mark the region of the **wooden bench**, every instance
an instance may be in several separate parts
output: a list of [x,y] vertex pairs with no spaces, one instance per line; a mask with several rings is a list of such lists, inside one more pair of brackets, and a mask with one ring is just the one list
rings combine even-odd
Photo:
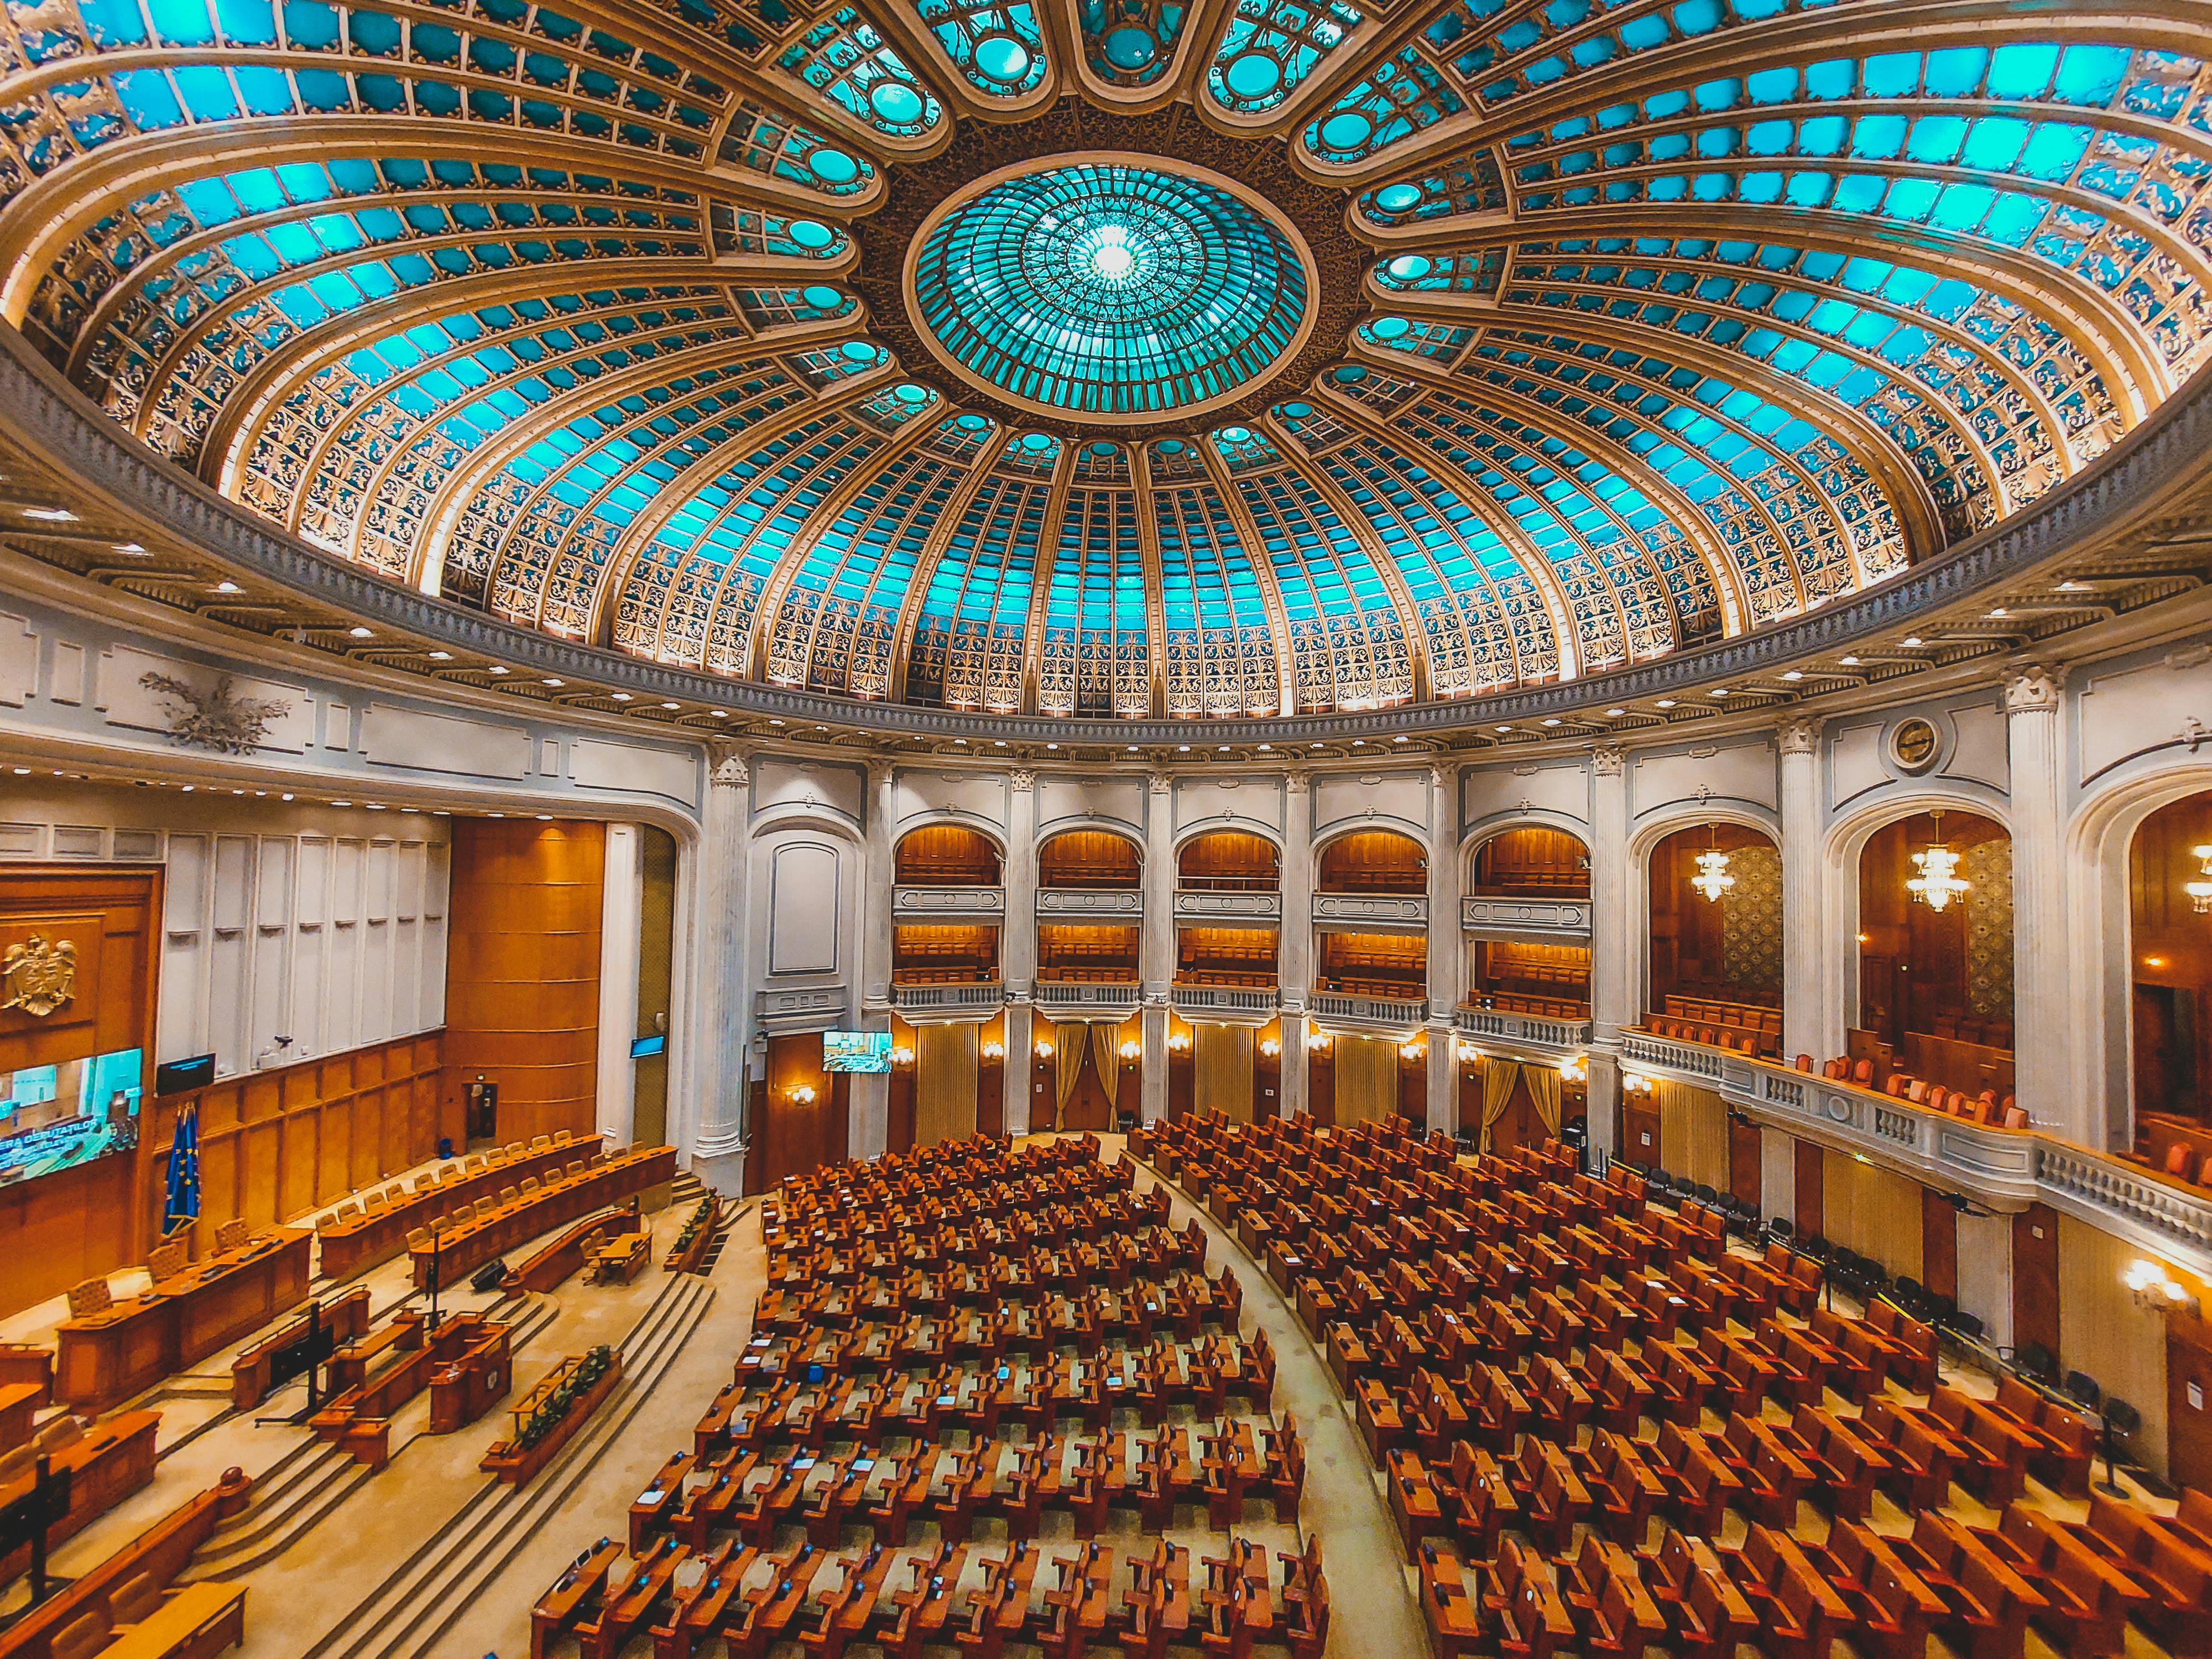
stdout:
[[319,1304],[319,1313],[300,1316],[238,1355],[231,1365],[233,1408],[247,1412],[259,1405],[270,1390],[271,1365],[278,1352],[307,1337],[315,1316],[340,1344],[358,1337],[369,1328],[369,1294],[366,1286],[359,1286],[336,1298]]

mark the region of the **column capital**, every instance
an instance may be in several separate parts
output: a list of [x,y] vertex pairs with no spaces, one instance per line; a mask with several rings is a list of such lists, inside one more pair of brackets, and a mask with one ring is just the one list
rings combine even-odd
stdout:
[[1624,771],[1625,754],[1621,748],[1610,744],[1601,744],[1594,749],[1592,755],[1592,766],[1595,775],[1604,777],[1620,776]]
[[1170,774],[1162,771],[1155,771],[1148,774],[1148,793],[1153,796],[1166,796],[1171,792],[1173,779]]
[[1794,715],[1782,721],[1778,729],[1778,750],[1784,755],[1809,755],[1816,752],[1822,724],[1820,720],[1813,716]]
[[1291,769],[1285,773],[1285,787],[1287,793],[1292,794],[1303,794],[1308,792],[1310,786],[1310,776],[1304,769]]
[[1010,785],[1012,791],[1018,793],[1028,793],[1034,790],[1036,775],[1032,769],[1016,769],[1010,773]]
[[2057,708],[2066,672],[2063,665],[2033,662],[2013,665],[2003,684],[2004,707],[2008,715],[2053,712]]
[[868,783],[872,790],[879,788],[890,781],[896,763],[887,758],[871,757],[866,763]]
[[716,787],[743,788],[750,785],[750,770],[744,757],[738,750],[718,747],[710,750],[710,759],[713,763],[710,776],[712,784]]

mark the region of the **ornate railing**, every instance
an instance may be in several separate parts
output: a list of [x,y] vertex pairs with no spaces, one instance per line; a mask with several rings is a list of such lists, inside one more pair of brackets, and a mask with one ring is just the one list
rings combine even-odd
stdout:
[[1587,939],[1591,933],[1591,905],[1588,900],[1484,897],[1471,896],[1462,899],[1462,930],[1479,934],[1515,937]]
[[2212,1275],[2212,1193],[2176,1182],[2112,1154],[2066,1141],[2036,1128],[2008,1129],[1963,1119],[1862,1086],[1712,1047],[1626,1030],[1620,1040],[1625,1067],[1711,1090],[1749,1120],[1884,1164],[1940,1193],[2008,1212],[2039,1200],[2199,1275]]
[[1176,919],[1195,921],[1279,921],[1281,915],[1280,894],[1270,891],[1224,891],[1178,889],[1174,896],[1173,914]]
[[988,1014],[1004,1004],[1005,988],[1001,982],[933,984],[891,984],[889,994],[892,1006],[903,1013]]
[[1328,893],[1316,893],[1311,898],[1311,917],[1317,923],[1332,923],[1389,931],[1425,927],[1428,921],[1428,902],[1425,896]]
[[1062,916],[1089,918],[1140,918],[1143,908],[1143,895],[1139,889],[1084,890],[1042,888],[1036,893],[1035,909],[1039,918]]
[[1176,1012],[1187,1015],[1195,1014],[1218,1020],[1227,1018],[1231,1023],[1261,1023],[1275,1013],[1279,997],[1276,989],[1195,985],[1176,985],[1172,988],[1172,1002]]
[[1346,1022],[1399,1032],[1405,1032],[1425,1024],[1429,1009],[1425,1000],[1396,999],[1316,992],[1306,1000],[1309,1014],[1323,1021]]
[[1032,1000],[1036,1007],[1046,1010],[1134,1012],[1141,1000],[1141,987],[1135,981],[1109,983],[1051,981],[1040,980],[1032,986]]
[[1004,889],[994,886],[928,886],[903,884],[894,887],[891,909],[896,919],[953,919],[973,916],[1001,917],[1005,910]]
[[1524,1014],[1462,1007],[1456,1011],[1455,1024],[1459,1033],[1478,1042],[1486,1040],[1560,1053],[1584,1048],[1590,1042],[1592,1027],[1589,1021],[1568,1021]]

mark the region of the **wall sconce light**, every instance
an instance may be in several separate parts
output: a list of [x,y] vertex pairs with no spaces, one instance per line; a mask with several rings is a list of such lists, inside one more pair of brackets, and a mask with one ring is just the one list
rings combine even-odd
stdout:
[[1054,1045],[1050,1040],[1040,1040],[1035,1045],[1035,1052],[1036,1058],[1042,1060],[1052,1059],[1056,1052]]
[[2172,1277],[2162,1264],[2148,1259],[2139,1259],[2130,1264],[2122,1279],[2139,1308],[2153,1311],[2187,1311],[2194,1315],[2199,1311],[2198,1300],[2179,1282]]
[[803,1106],[812,1105],[817,1097],[816,1090],[811,1085],[800,1085],[792,1087],[788,1091],[788,1097],[793,1103]]
[[1400,1052],[1402,1059],[1409,1061],[1421,1060],[1425,1054],[1425,1046],[1419,1042],[1407,1042],[1401,1045]]
[[1626,1071],[1622,1075],[1621,1085],[1624,1092],[1636,1094],[1649,1092],[1655,1087],[1653,1079],[1644,1074]]
[[1559,1063],[1559,1071],[1563,1080],[1568,1082],[1581,1082],[1587,1079],[1587,1056],[1573,1056],[1564,1060]]
[[1309,1034],[1306,1039],[1306,1044],[1310,1051],[1321,1052],[1328,1050],[1331,1045],[1331,1038],[1327,1032],[1315,1031]]
[[1191,1039],[1188,1034],[1178,1032],[1170,1036],[1168,1040],[1168,1048],[1171,1053],[1180,1054],[1188,1052],[1191,1046]]
[[2191,899],[2194,910],[2200,914],[2212,912],[2212,845],[2202,845],[2191,848],[2191,854],[2200,861],[2199,875],[2184,884],[2184,891]]
[[1137,1041],[1130,1040],[1121,1043],[1118,1050],[1120,1058],[1125,1061],[1134,1061],[1140,1059],[1142,1053],[1141,1046]]
[[895,1066],[903,1067],[911,1066],[915,1060],[915,1052],[910,1047],[901,1045],[892,1049],[891,1059]]
[[994,1039],[982,1043],[981,1053],[983,1058],[994,1060],[1003,1059],[1006,1052],[1003,1043]]
[[1281,1045],[1276,1039],[1271,1037],[1261,1040],[1258,1046],[1259,1051],[1262,1055],[1271,1058],[1279,1055]]
[[1470,1043],[1462,1042],[1457,1045],[1456,1058],[1462,1065],[1473,1065],[1483,1058],[1482,1050]]

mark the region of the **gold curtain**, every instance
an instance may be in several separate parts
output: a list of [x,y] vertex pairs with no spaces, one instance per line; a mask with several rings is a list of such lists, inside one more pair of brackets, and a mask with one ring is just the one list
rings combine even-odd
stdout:
[[1216,1111],[1232,1121],[1247,1122],[1253,1121],[1255,1032],[1251,1028],[1198,1022],[1193,1024],[1194,1104],[1198,1112]]
[[1484,1070],[1484,1102],[1479,1146],[1486,1153],[1490,1148],[1493,1125],[1501,1118],[1512,1097],[1522,1070],[1519,1062],[1494,1056],[1486,1058]]
[[1663,1079],[1656,1081],[1654,1097],[1660,1120],[1660,1164],[1672,1173],[1724,1192],[1729,1186],[1729,1141],[1726,1103],[1712,1091]]
[[970,1024],[925,1024],[916,1028],[915,1145],[919,1147],[943,1140],[968,1137],[976,1133],[979,1080],[979,1027]]
[[1116,1024],[1097,1023],[1090,1027],[1093,1063],[1111,1109],[1116,1102],[1119,1060],[1118,1047],[1121,1028]]
[[1563,1080],[1556,1067],[1531,1064],[1523,1069],[1533,1103],[1548,1133],[1556,1138],[1559,1131]]
[[1088,1042],[1088,1027],[1080,1022],[1058,1022],[1053,1027],[1055,1061],[1055,1119],[1064,1115],[1067,1103],[1078,1085]]
[[1399,1097],[1399,1050],[1395,1042],[1340,1035],[1334,1040],[1334,1115],[1339,1125],[1385,1121],[1395,1112]]
[[1920,1184],[1881,1167],[1830,1148],[1824,1152],[1822,1231],[1830,1239],[1881,1264],[1894,1275],[1920,1278],[1923,1271],[1923,1225]]

